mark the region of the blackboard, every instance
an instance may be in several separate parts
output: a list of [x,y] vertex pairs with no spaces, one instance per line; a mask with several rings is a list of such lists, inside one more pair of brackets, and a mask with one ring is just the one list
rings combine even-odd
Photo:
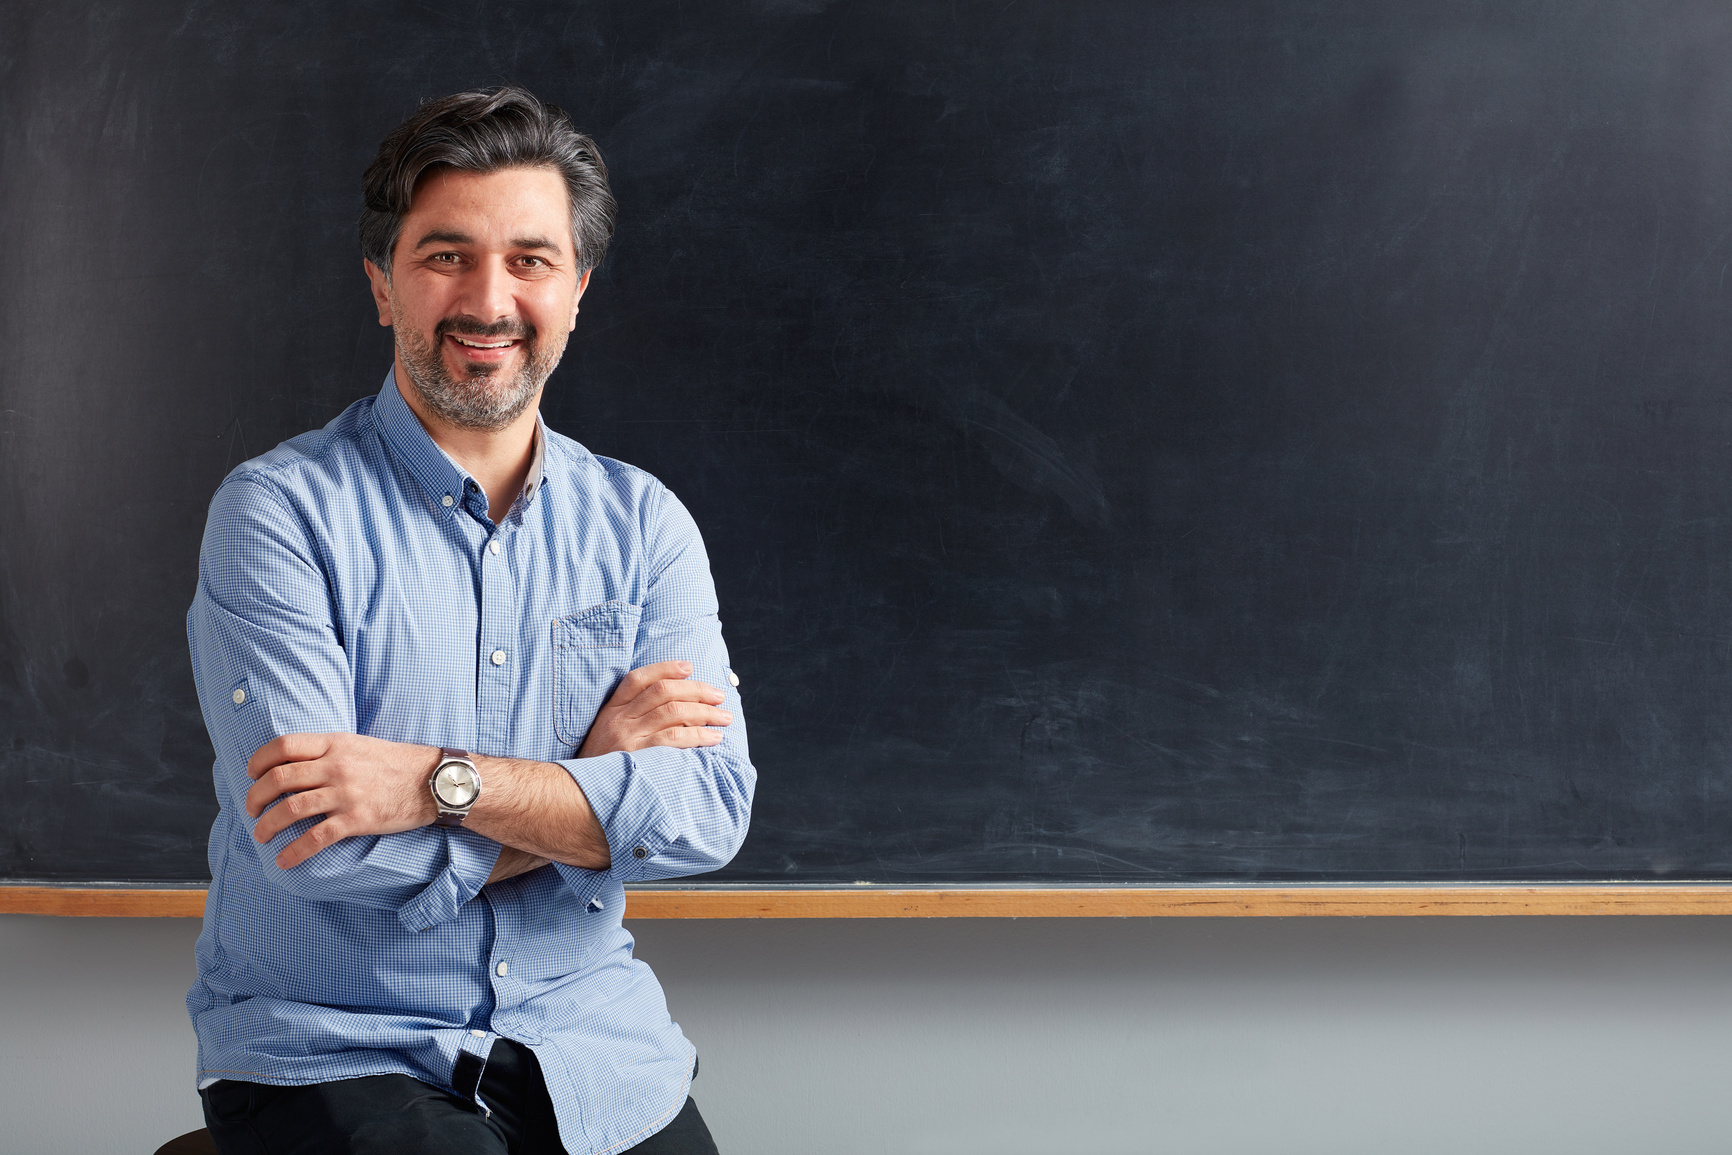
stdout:
[[0,598],[0,879],[197,881],[215,801],[182,631],[206,504],[225,471],[376,390],[390,353],[364,289],[354,231],[360,173],[380,138],[422,98],[509,80],[560,104],[603,145],[622,207],[621,230],[543,408],[552,426],[663,478],[704,527],[762,777],[751,837],[719,881],[789,883],[1706,879],[1732,874],[1725,815],[1732,793],[1732,10],[1718,3],[1317,0],[663,3],[296,2],[242,4],[8,3],[0,49]]

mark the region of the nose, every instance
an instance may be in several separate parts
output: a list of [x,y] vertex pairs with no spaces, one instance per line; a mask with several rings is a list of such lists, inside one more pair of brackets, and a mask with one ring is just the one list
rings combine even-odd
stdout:
[[514,292],[515,280],[500,261],[482,261],[465,276],[459,306],[461,311],[486,325],[516,316],[516,305]]

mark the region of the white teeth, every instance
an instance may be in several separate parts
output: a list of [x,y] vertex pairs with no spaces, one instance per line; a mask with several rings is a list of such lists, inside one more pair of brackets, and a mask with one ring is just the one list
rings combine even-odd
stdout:
[[513,342],[509,340],[488,344],[468,340],[459,336],[453,335],[454,339],[460,343],[470,347],[485,349],[496,349],[509,347]]

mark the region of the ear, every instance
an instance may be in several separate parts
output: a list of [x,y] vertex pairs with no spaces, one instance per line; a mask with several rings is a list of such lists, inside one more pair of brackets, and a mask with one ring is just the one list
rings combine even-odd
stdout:
[[579,309],[579,303],[589,283],[592,270],[586,270],[582,275],[577,285],[573,300],[569,326],[567,331],[575,329]]
[[369,259],[363,259],[364,271],[369,280],[371,291],[377,307],[380,326],[390,327],[393,323],[390,306],[389,293],[389,283],[384,273]]

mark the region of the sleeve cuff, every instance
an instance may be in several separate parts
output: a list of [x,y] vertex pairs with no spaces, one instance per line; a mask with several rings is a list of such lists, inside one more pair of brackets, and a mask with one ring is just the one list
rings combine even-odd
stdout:
[[[582,789],[608,841],[612,863],[609,873],[622,882],[641,881],[651,876],[650,868],[655,858],[673,839],[668,811],[654,782],[657,769],[676,770],[680,751],[664,747],[650,747],[634,753],[617,752],[595,758],[560,762]],[[663,767],[664,755],[672,755],[674,765]]]
[[479,893],[503,849],[499,843],[461,827],[445,828],[449,863],[431,882],[398,910],[399,920],[408,931],[416,933],[456,918],[462,906]]

